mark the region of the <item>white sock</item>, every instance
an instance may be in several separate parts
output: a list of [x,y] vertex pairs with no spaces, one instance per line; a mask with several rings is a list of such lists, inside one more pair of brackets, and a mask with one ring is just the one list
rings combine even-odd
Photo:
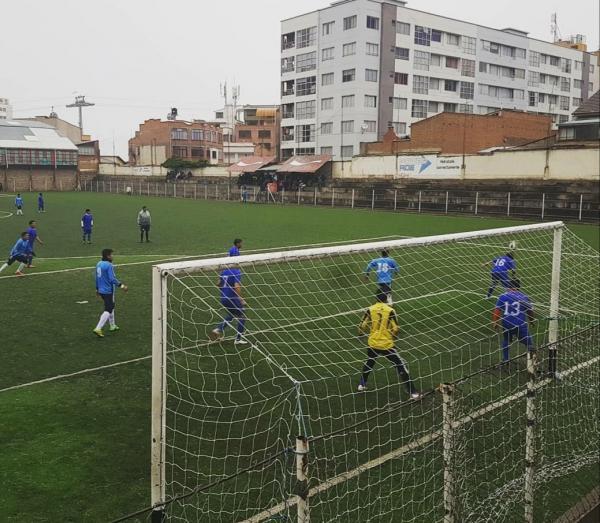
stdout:
[[109,320],[111,326],[115,326],[115,320],[114,309],[112,313],[110,313]]
[[393,300],[391,295],[388,295],[387,298],[387,304],[391,306],[392,304],[393,306]]
[[19,268],[18,266],[17,272],[22,272],[22,271],[26,265],[25,263],[20,263]]
[[7,268],[8,266],[8,264],[4,263],[0,268],[0,272],[1,272]]
[[97,331],[98,330],[102,329],[110,317],[110,313],[106,312],[103,312],[96,327]]

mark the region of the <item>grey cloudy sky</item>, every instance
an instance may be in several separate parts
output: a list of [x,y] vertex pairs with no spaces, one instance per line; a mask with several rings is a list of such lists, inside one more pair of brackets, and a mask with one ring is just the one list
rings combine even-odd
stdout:
[[[178,107],[182,118],[210,118],[222,102],[219,96],[219,83],[226,80],[241,85],[241,103],[279,103],[279,23],[282,19],[327,6],[331,0],[102,0],[94,3],[77,0],[4,0],[0,28],[0,96],[11,98],[17,118],[49,113],[52,104],[61,118],[77,122],[76,110],[64,108],[78,92],[97,104],[84,112],[85,131],[100,139],[102,154],[113,154],[113,135],[117,154],[127,156],[127,141],[145,118],[165,117],[170,106]],[[408,0],[409,7],[499,28],[511,26],[529,31],[532,37],[550,40],[550,13],[557,12],[562,36],[578,33],[587,35],[590,50],[598,49],[598,0],[500,0],[492,1],[454,0]]]

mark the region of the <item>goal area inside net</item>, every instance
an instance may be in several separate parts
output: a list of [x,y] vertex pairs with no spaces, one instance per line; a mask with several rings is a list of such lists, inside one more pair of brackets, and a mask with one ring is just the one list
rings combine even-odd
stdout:
[[[597,463],[599,450],[598,253],[559,222],[471,232],[225,257],[160,265],[153,267],[152,500],[156,521],[315,521],[503,521],[518,514],[541,522],[559,509],[549,489],[568,476],[575,490],[582,474]],[[358,329],[366,310],[377,303],[384,288],[366,266],[385,252],[400,266],[391,283],[391,300],[400,330],[394,345],[421,396],[412,399],[393,362],[377,357],[365,391],[357,391],[368,355],[368,338]],[[507,363],[502,362],[503,331],[492,329],[492,313],[507,281],[491,277],[491,260],[509,254],[516,260],[516,277],[532,305],[530,346],[512,339]],[[221,299],[220,274],[231,269],[241,272],[244,330],[239,330],[240,310],[230,316]],[[224,335],[215,340],[215,329]]]

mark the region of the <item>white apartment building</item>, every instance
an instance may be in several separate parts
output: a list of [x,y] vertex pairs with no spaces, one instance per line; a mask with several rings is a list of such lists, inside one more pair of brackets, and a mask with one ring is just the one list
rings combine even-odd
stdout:
[[12,118],[12,108],[10,104],[8,99],[0,97],[0,120],[11,120]]
[[336,159],[347,158],[359,153],[360,143],[380,140],[391,125],[399,135],[410,134],[411,123],[444,111],[486,113],[504,108],[522,110],[553,115],[555,122],[566,121],[575,108],[599,87],[593,84],[595,63],[590,54],[527,37],[527,33],[511,28],[500,30],[411,9],[402,0],[340,0],[323,9],[282,21],[281,50],[281,155],[283,161],[294,154],[331,154]]

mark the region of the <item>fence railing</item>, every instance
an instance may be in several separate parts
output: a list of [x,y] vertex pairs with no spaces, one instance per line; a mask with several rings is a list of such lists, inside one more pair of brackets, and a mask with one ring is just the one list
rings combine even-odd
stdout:
[[498,216],[555,220],[556,219],[581,222],[600,222],[600,198],[598,194],[512,191],[508,192],[485,190],[480,191],[361,188],[309,188],[291,191],[283,190],[273,194],[255,187],[248,187],[244,190],[228,184],[145,182],[110,180],[85,180],[80,187],[83,191],[203,200],[237,201],[243,203],[281,204],[288,205],[305,205],[405,212],[447,214],[459,214],[479,216]]

